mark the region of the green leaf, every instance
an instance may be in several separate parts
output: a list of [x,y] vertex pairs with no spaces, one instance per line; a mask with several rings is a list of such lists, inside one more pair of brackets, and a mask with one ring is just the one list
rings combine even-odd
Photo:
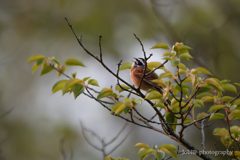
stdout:
[[99,87],[98,81],[94,79],[89,79],[88,82],[88,84]]
[[225,107],[225,105],[215,105],[211,106],[208,112],[214,111],[222,109],[226,108]]
[[122,84],[121,83],[121,87],[120,86],[118,85],[115,86],[115,90],[118,90],[119,92],[120,93],[124,91],[122,88],[121,88],[122,87],[128,90],[129,88],[130,90],[130,87],[125,85],[126,84]]
[[180,46],[178,46],[178,49],[179,51],[192,49],[191,47],[184,45]]
[[240,105],[240,99],[235,99],[237,100],[233,101],[233,105]]
[[[225,138],[223,135],[221,138],[221,142],[223,143],[226,148],[228,144],[228,147],[230,147],[233,141],[229,138]],[[233,158],[232,160],[234,160]]]
[[148,144],[142,143],[138,143],[133,146],[135,147],[148,149],[150,149],[152,148],[147,145]]
[[234,98],[229,96],[226,96],[222,97],[221,101],[228,103],[230,101],[234,99]]
[[97,99],[100,99],[108,96],[114,91],[112,89],[108,88],[103,88],[97,97]]
[[146,158],[147,156],[153,152],[153,149],[149,149],[144,148],[140,149],[139,153],[138,153],[140,157],[140,160],[142,160]]
[[30,57],[27,61],[27,63],[28,63],[39,60],[40,59],[46,59],[45,56],[41,55],[34,55]]
[[238,126],[231,126],[230,129],[231,133],[240,134],[240,127]]
[[126,70],[127,69],[131,69],[132,63],[133,62],[126,62],[122,64],[121,65],[119,69],[119,71]]
[[151,93],[147,95],[145,99],[158,99],[162,97],[162,95],[158,92],[154,90],[150,92]]
[[224,119],[226,117],[221,113],[214,113],[210,116],[209,121],[219,119]]
[[83,80],[83,82],[87,81],[90,77],[85,77]]
[[203,102],[214,102],[214,98],[210,96],[206,96],[201,99]]
[[129,112],[130,108],[131,107],[126,106],[128,107],[125,107],[123,111],[124,111],[125,115],[126,114]]
[[[204,93],[197,94],[196,98],[199,99],[201,99],[205,97],[213,97],[213,94],[206,92],[202,92]],[[201,89],[201,88],[200,87],[200,89]]]
[[204,112],[200,112],[202,113],[198,113],[197,118],[197,120],[201,119],[208,116],[210,114],[208,114]]
[[69,80],[61,80],[57,82],[53,85],[52,90],[52,94],[53,94],[58,91],[64,89],[62,88],[66,85],[64,84]]
[[234,110],[232,110],[230,114],[230,116],[231,116],[236,119],[240,119],[240,110],[236,109]]
[[153,153],[156,159],[157,160],[161,160],[165,157],[165,153],[162,151],[161,150],[157,151],[158,150],[153,150]]
[[[119,111],[121,108],[123,110],[125,106],[123,102],[118,102],[116,103],[112,106],[112,108],[111,113],[116,112],[117,115],[117,109]],[[120,109],[119,110],[119,108],[120,108]]]
[[228,134],[228,130],[225,128],[215,128],[213,132],[213,135],[222,136],[224,136],[225,138],[226,134]]
[[205,80],[205,83],[210,84],[216,87],[219,91],[222,90],[223,90],[221,83],[216,79],[214,78],[209,78]]
[[222,84],[224,84],[230,82],[230,80],[224,80],[220,81]]
[[71,66],[80,66],[85,67],[85,65],[79,60],[75,58],[70,58],[66,60],[65,63],[66,65]]
[[82,82],[82,80],[74,78],[69,80],[65,83],[64,89],[63,87],[62,91],[63,89],[63,95],[68,92],[70,88],[71,88],[76,84],[81,84]]
[[152,49],[156,49],[160,48],[165,49],[169,49],[168,45],[164,43],[158,43],[151,48]]
[[185,59],[189,60],[189,58],[194,58],[188,53],[183,53],[181,54],[180,54],[179,58],[187,58]]
[[42,65],[37,65],[37,63],[35,63],[32,68],[32,74]]
[[196,74],[205,74],[212,75],[207,69],[200,67],[199,68],[193,69],[192,68],[191,73]]
[[45,63],[42,70],[40,75],[43,75],[48,73],[53,70],[53,67],[50,66]]
[[175,59],[171,61],[172,66],[175,67],[180,63],[180,60],[179,59]]
[[164,144],[160,146],[159,149],[160,150],[161,150],[173,157],[175,159],[177,159],[177,149],[174,145],[170,144]]
[[159,79],[168,78],[166,77],[170,78],[173,77],[173,74],[169,72],[168,73],[164,73],[160,74]]
[[174,57],[165,57],[162,59],[167,60],[174,60]]
[[159,67],[162,63],[158,62],[150,62],[148,63],[147,64],[148,68],[155,68]]
[[36,62],[37,65],[40,65],[44,63],[45,61],[45,59],[38,59]]
[[179,68],[183,70],[186,70],[187,68],[183,63],[179,63]]
[[155,105],[152,107],[156,107],[165,108],[163,109],[167,108],[161,103],[159,103]]
[[167,87],[165,82],[163,80],[157,79],[152,80],[150,81],[153,82],[157,84],[157,85],[162,87],[165,88]]
[[234,83],[235,85],[240,86],[240,83]]
[[[175,115],[170,114],[172,113],[166,112],[165,113],[165,117],[167,122],[170,123],[177,123],[177,119],[173,116]],[[176,125],[168,125],[175,131],[176,131]]]
[[72,90],[74,94],[75,99],[82,93],[84,92],[84,86],[81,84],[75,84],[72,88]]
[[186,124],[187,123],[191,123],[192,122],[190,118],[188,117],[187,116],[183,123]]
[[129,98],[125,98],[123,102],[125,106],[130,106],[128,105],[132,104],[132,102]]
[[229,91],[236,93],[238,93],[236,87],[234,85],[230,84],[226,83],[228,84],[222,84],[223,89]]
[[176,53],[175,52],[165,51],[163,52],[163,56],[175,56]]

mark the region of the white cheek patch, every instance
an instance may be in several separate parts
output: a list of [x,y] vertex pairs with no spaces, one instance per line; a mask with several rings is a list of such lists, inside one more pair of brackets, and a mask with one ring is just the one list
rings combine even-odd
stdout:
[[135,66],[135,62],[133,62],[131,67],[133,68]]

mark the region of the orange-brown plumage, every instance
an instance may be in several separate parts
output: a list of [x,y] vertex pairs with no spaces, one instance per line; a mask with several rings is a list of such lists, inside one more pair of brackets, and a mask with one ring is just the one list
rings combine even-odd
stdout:
[[[144,60],[141,58],[137,58],[135,62],[134,61],[131,69],[130,72],[131,79],[133,83],[136,87],[139,87],[141,79],[142,79],[144,73],[145,67]],[[141,84],[140,90],[141,89],[145,91],[149,91],[147,90],[152,89],[159,91],[162,94],[163,91],[162,91],[161,87],[160,87],[155,83],[150,80],[158,79],[158,77],[153,73],[151,73],[151,74],[145,77],[144,78]],[[147,68],[145,72],[145,75],[152,71],[151,70]]]

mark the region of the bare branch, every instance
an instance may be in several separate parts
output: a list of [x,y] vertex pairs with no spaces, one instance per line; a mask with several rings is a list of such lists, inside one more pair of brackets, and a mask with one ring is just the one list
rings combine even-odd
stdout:
[[201,127],[202,141],[201,146],[202,144],[203,150],[204,152],[205,150],[205,143],[204,145],[205,141],[204,126],[205,128],[204,124],[205,118],[203,121],[202,119],[201,125],[202,123]]

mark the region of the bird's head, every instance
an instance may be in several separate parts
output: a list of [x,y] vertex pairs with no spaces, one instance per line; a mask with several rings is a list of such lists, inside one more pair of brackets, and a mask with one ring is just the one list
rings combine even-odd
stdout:
[[144,59],[142,58],[135,58],[134,57],[135,61],[133,61],[132,66],[132,68],[137,67],[145,67]]

